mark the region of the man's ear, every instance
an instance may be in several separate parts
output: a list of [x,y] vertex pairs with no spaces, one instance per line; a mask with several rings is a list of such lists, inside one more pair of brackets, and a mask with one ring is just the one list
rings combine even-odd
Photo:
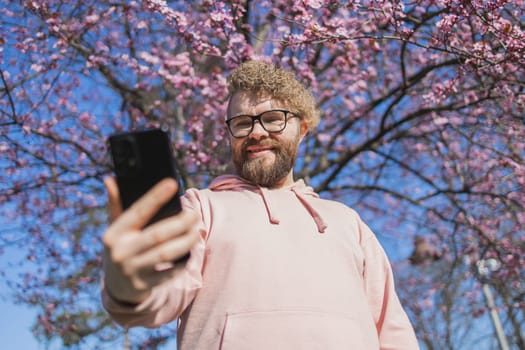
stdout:
[[307,134],[309,130],[307,129],[309,129],[307,124],[306,121],[302,120],[301,119],[300,128],[300,141],[304,140],[303,139]]

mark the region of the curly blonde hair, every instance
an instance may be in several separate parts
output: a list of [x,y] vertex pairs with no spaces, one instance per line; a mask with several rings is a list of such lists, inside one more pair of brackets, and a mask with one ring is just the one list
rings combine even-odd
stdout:
[[287,104],[291,110],[303,118],[307,124],[309,130],[313,130],[319,123],[320,118],[318,109],[316,107],[316,102],[310,90],[297,79],[295,75],[291,72],[262,61],[251,60],[243,63],[233,70],[231,74],[227,79],[228,90],[230,99],[237,91],[247,91],[259,94],[263,94]]

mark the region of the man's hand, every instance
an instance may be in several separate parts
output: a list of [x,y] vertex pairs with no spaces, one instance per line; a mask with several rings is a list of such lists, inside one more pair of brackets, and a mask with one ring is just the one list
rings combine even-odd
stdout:
[[103,236],[104,250],[104,264],[105,286],[107,293],[117,301],[138,304],[148,297],[153,287],[170,279],[182,268],[182,264],[173,265],[170,263],[187,254],[199,237],[199,232],[196,228],[198,219],[195,214],[184,210],[177,215],[144,227],[155,214],[177,191],[177,183],[172,179],[166,179],[161,181],[126,211],[122,212],[117,184],[113,178],[106,178],[105,183],[108,194],[110,215],[112,223]]

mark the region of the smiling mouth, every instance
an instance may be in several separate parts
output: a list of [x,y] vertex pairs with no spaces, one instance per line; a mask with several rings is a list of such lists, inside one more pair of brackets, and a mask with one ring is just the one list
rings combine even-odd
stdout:
[[266,146],[267,147],[253,146],[248,146],[246,149],[246,154],[250,157],[260,157],[265,155],[271,152],[273,152],[274,148]]

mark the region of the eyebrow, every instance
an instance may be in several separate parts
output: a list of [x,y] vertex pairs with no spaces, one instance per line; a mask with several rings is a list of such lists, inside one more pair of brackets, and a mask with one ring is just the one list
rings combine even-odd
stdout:
[[282,111],[284,110],[290,112],[288,113],[293,113],[293,112],[286,108],[282,107],[273,107],[270,109],[268,109],[259,113],[255,114],[244,113],[240,113],[226,118],[229,119],[238,117],[243,116],[257,116],[262,114],[266,112],[273,111]]

